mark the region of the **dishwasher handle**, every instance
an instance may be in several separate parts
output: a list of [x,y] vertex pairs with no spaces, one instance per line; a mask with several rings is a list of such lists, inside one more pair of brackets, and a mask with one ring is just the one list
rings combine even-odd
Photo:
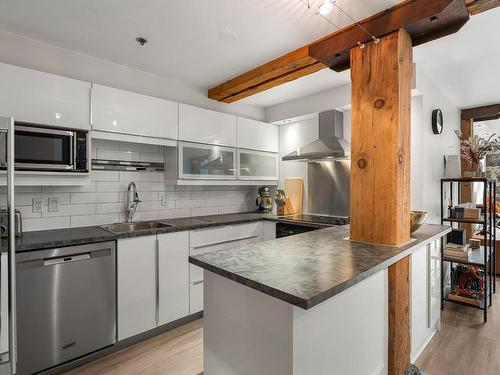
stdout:
[[50,266],[60,264],[70,263],[79,261],[88,260],[92,257],[90,253],[85,253],[87,254],[70,255],[57,258],[45,259],[43,262],[43,266]]

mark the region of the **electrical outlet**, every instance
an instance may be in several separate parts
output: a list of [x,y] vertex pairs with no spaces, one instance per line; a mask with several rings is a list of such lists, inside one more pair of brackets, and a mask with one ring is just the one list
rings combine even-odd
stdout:
[[161,206],[168,206],[168,196],[166,194],[162,194],[164,195],[161,195]]
[[35,213],[41,213],[43,208],[43,200],[40,198],[32,198],[32,212]]
[[56,197],[49,197],[48,200],[48,212],[58,212],[58,198]]

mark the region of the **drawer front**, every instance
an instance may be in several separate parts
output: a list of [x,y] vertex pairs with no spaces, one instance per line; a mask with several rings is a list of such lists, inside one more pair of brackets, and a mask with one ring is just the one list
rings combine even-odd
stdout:
[[196,249],[204,246],[209,245],[220,243],[229,240],[228,230],[228,226],[221,226],[219,227],[190,231],[190,247]]
[[252,222],[250,223],[241,224],[233,225],[229,226],[229,239],[234,240],[239,239],[243,239],[254,236],[261,236],[262,224],[261,222]]

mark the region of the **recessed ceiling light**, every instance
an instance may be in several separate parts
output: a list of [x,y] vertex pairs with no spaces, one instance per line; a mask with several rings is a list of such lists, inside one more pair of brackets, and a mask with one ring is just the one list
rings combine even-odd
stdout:
[[232,31],[228,30],[223,30],[225,31],[219,32],[218,36],[219,40],[226,42],[230,42],[234,41],[239,38],[238,37],[236,33]]
[[140,37],[140,36],[136,38],[136,41],[142,46],[144,46],[147,42],[148,44],[148,40],[146,38],[142,37]]

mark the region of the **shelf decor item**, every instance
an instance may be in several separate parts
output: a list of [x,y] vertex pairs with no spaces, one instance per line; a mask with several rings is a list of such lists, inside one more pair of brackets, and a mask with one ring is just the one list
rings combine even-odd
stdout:
[[460,130],[454,130],[460,142],[461,159],[468,161],[471,165],[471,171],[464,172],[465,177],[485,177],[485,173],[482,169],[482,160],[485,158],[486,154],[500,150],[500,138],[495,138],[496,134],[493,134],[487,138],[483,138],[478,136],[464,137]]

